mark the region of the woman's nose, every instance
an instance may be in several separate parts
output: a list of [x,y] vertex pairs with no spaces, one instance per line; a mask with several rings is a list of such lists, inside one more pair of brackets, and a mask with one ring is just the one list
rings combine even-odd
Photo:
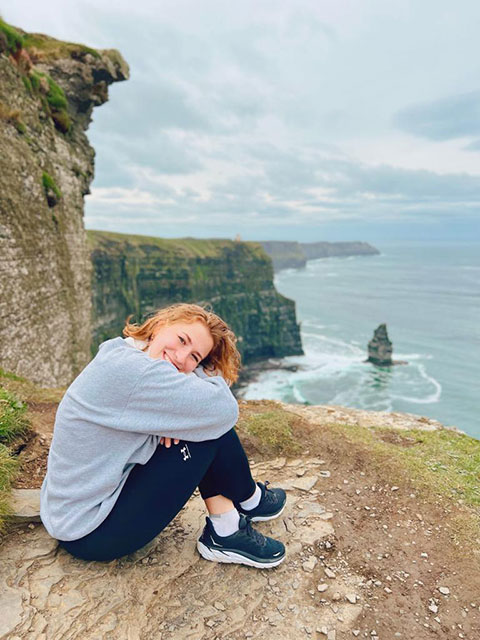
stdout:
[[177,363],[182,366],[184,366],[187,361],[188,361],[189,351],[188,345],[185,345],[181,347],[183,348],[178,349],[176,353]]

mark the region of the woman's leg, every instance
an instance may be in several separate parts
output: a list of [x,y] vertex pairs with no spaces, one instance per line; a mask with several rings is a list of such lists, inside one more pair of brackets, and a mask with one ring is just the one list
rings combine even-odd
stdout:
[[236,432],[233,429],[223,436],[223,441],[199,485],[201,495],[211,513],[221,513],[228,510],[227,506],[233,507],[233,503],[239,503],[249,498],[256,491],[256,484],[251,474],[248,459]]
[[[132,470],[110,514],[94,531],[78,540],[67,542],[61,541],[60,545],[74,555],[83,559],[108,561],[130,553],[143,546],[157,535],[179,512],[200,483],[204,488],[206,498],[213,497],[225,489],[226,497],[234,500],[247,498],[255,489],[255,484],[251,476],[246,456],[236,434],[233,429],[219,439],[195,443],[183,442],[170,448],[159,446],[146,465],[136,465]],[[225,471],[229,474],[222,483],[222,475]],[[212,465],[218,456],[218,463]]]

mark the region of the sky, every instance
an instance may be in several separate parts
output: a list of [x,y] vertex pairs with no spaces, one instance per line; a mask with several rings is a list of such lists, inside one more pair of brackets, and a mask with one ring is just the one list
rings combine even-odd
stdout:
[[88,136],[96,151],[95,178],[85,205],[86,228],[169,237],[236,237],[246,240],[353,241],[480,241],[480,2],[476,0],[249,0],[127,0],[85,2],[81,0],[20,0],[0,2],[0,13],[6,21],[22,28],[94,47],[118,49],[130,66],[130,80],[110,86],[110,102],[95,109]]

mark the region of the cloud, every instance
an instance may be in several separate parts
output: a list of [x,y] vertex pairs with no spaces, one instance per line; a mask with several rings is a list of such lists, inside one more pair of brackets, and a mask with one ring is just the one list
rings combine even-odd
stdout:
[[479,41],[476,33],[480,2],[466,0],[463,11],[450,11],[431,28],[433,15],[439,15],[436,0],[426,0],[418,6],[400,0],[353,3],[349,0],[299,0],[226,3],[222,0],[167,0],[117,1],[114,12],[108,0],[35,3],[29,0],[11,4],[5,17],[23,28],[98,47],[117,47],[131,66],[131,80],[111,86],[109,102],[96,110],[88,135],[96,151],[96,177],[86,204],[86,226],[135,232],[177,235],[232,235],[254,229],[274,233],[281,227],[289,240],[330,223],[417,224],[478,216],[480,180],[476,154],[480,149],[480,92],[478,82]]
[[475,140],[464,147],[465,150],[472,151],[480,151],[480,139],[477,139]]
[[[370,166],[324,151],[306,153],[303,149],[283,149],[271,147],[258,152],[252,163],[242,162],[237,149],[219,165],[216,153],[211,154],[219,169],[216,178],[209,166],[210,158],[201,170],[178,178],[174,189],[164,174],[147,169],[135,171],[135,187],[128,189],[94,189],[89,200],[90,219],[105,221],[109,215],[132,224],[135,219],[147,228],[165,230],[176,221],[191,227],[191,233],[208,235],[208,229],[223,229],[228,235],[266,228],[316,228],[323,224],[344,221],[367,220],[372,224],[401,222],[415,224],[451,219],[455,213],[457,218],[475,220],[480,212],[480,177],[461,173],[442,175],[426,170],[409,170],[386,165]],[[248,157],[248,147],[241,151]]]
[[441,141],[469,136],[478,136],[480,132],[480,89],[472,92],[452,96],[434,101],[410,106],[396,113],[394,117],[394,122],[397,127],[406,132],[432,140]]

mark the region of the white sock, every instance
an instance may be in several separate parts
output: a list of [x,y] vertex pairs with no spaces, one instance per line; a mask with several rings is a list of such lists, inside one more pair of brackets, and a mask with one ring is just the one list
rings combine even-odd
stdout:
[[257,483],[255,491],[251,497],[244,501],[240,502],[241,508],[247,510],[251,510],[257,507],[260,502],[261,498],[261,490],[259,485]]
[[222,537],[231,535],[239,530],[239,514],[236,508],[231,509],[233,510],[220,514],[210,514],[209,517],[217,534]]

